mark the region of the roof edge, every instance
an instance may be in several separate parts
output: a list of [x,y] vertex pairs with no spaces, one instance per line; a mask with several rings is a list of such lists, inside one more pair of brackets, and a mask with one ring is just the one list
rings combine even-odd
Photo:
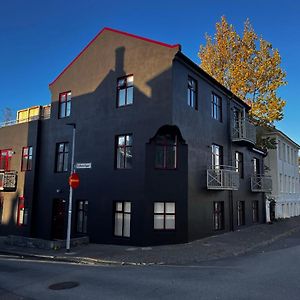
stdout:
[[251,108],[249,105],[232,92],[205,71],[198,65],[192,60],[187,56],[180,51],[175,55],[180,59],[181,59],[191,66],[191,67],[195,69],[204,76],[209,79],[209,80],[220,88],[232,98],[233,98],[245,107],[248,112]]
[[269,135],[279,135],[287,140],[292,144],[298,148],[300,151],[300,145],[289,137],[289,136],[280,130],[276,128],[272,128],[272,131],[267,132],[262,135],[266,135],[264,136]]
[[176,44],[172,45],[144,37],[143,37],[129,33],[115,29],[107,27],[105,27],[99,31],[96,35],[80,52],[63,70],[50,84],[49,82],[49,87],[53,85],[66,71],[79,58],[89,47],[104,31],[108,31],[127,36],[137,39],[141,40],[155,44],[165,47],[170,48],[179,48],[179,50],[181,50],[181,46],[180,44]]

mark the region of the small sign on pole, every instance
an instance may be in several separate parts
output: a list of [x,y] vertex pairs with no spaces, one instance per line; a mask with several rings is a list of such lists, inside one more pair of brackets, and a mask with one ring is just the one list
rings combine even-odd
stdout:
[[80,181],[79,177],[77,173],[72,173],[72,174],[69,178],[69,185],[74,189],[75,189],[79,186],[80,182]]
[[75,165],[75,169],[91,169],[92,167],[92,163],[90,162],[88,163],[76,163]]

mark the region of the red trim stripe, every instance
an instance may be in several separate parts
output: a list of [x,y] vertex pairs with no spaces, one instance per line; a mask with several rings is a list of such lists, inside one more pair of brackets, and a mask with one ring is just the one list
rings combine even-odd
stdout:
[[86,45],[83,49],[63,70],[49,85],[50,86],[54,84],[78,58],[79,58],[92,43],[105,31],[109,31],[123,35],[135,38],[141,40],[145,41],[162,46],[169,48],[181,48],[180,44],[176,44],[172,45],[157,41],[147,38],[132,34],[114,29],[106,27],[105,27]]

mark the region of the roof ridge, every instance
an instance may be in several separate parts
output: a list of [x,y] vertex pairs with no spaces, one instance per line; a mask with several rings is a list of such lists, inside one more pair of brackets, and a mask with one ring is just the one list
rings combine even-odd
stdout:
[[127,36],[131,37],[148,42],[162,46],[169,48],[177,48],[175,47],[181,48],[180,44],[175,44],[173,45],[161,42],[151,39],[126,32],[115,29],[109,27],[105,27],[99,31],[96,35],[80,52],[63,70],[49,85],[50,86],[54,84],[65,72],[85,51],[104,31],[108,31]]

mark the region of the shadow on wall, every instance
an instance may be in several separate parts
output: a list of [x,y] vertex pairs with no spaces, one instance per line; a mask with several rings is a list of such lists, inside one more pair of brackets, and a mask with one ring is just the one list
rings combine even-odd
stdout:
[[16,229],[18,225],[17,223],[18,213],[18,207],[20,194],[17,192],[12,195],[12,197],[8,197],[10,193],[8,192],[0,192],[0,235],[5,235],[11,233],[11,234],[15,234],[16,233]]
[[[164,70],[146,82],[151,91],[149,96],[138,87],[139,79],[134,80],[134,103],[125,108],[121,107],[117,109],[117,79],[129,74],[124,69],[124,59],[126,52],[125,47],[120,47],[115,50],[115,68],[110,70],[94,91],[83,95],[72,97],[71,116],[58,120],[59,102],[54,100],[51,109],[51,119],[46,121],[38,121],[39,127],[28,131],[28,145],[35,142],[35,160],[33,166],[34,172],[29,172],[25,175],[24,184],[24,196],[29,206],[29,219],[31,219],[32,229],[31,234],[36,237],[51,239],[53,212],[53,201],[58,198],[68,200],[69,195],[68,182],[69,172],[59,174],[54,172],[56,143],[72,141],[72,131],[66,123],[76,123],[76,144],[75,161],[92,161],[93,167],[81,179],[80,187],[74,191],[72,227],[73,236],[76,231],[76,199],[89,199],[89,212],[96,211],[100,214],[90,214],[88,218],[88,232],[94,228],[105,228],[101,242],[111,241],[112,225],[112,206],[107,204],[107,199],[123,199],[128,192],[128,188],[135,182],[141,185],[140,191],[144,184],[139,168],[144,171],[146,155],[145,146],[156,133],[158,129],[165,125],[172,125],[172,109],[170,93],[172,88],[172,77],[171,68]],[[127,132],[136,132],[135,149],[139,149],[139,155],[135,155],[134,164],[134,170],[128,179],[123,177],[117,177],[112,180],[115,156],[113,149],[115,148],[115,136]],[[144,227],[143,214],[137,214],[133,228]],[[18,199],[18,194],[14,200],[14,211],[17,211]],[[101,193],[99,193],[99,183],[101,183]],[[11,214],[9,225],[13,223]],[[67,221],[67,208],[64,216]],[[66,235],[66,222],[65,222],[64,235]],[[70,168],[70,156],[69,154],[69,170]],[[92,237],[91,241],[98,241]],[[78,145],[86,145],[79,148]]]

